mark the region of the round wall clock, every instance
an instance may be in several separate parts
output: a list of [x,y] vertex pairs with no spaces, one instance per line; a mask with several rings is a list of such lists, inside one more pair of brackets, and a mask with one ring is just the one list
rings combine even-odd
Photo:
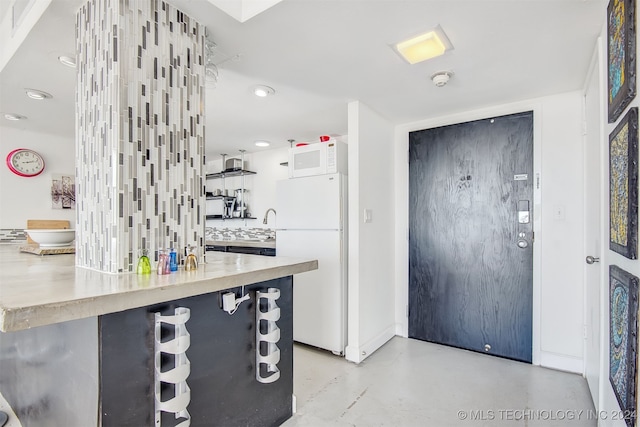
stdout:
[[33,177],[42,173],[44,169],[45,165],[44,161],[41,155],[34,151],[29,149],[20,148],[12,151],[7,155],[6,162],[9,169],[17,175],[24,177]]

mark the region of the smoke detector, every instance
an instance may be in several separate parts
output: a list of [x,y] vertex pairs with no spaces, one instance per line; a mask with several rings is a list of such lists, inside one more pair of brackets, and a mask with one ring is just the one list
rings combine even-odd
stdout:
[[441,87],[445,86],[448,82],[450,78],[454,73],[450,71],[440,71],[431,75],[431,79],[435,85],[437,87]]

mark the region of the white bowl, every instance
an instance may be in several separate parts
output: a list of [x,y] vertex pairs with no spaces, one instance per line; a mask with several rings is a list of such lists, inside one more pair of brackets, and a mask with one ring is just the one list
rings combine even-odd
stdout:
[[75,238],[75,230],[71,229],[29,229],[24,231],[26,231],[31,239],[38,243],[42,247],[60,247],[69,246]]

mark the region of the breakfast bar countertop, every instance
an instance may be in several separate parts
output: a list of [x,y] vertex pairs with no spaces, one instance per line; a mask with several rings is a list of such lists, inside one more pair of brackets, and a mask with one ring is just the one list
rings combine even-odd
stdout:
[[17,331],[39,326],[106,314],[173,300],[242,286],[317,269],[317,260],[283,257],[276,257],[216,252],[207,252],[206,257],[207,262],[194,271],[180,271],[166,275],[157,275],[155,271],[148,275],[138,275],[134,273],[112,274],[76,267],[74,255],[59,255],[39,256],[20,252],[15,245],[0,245],[0,331],[5,332]]

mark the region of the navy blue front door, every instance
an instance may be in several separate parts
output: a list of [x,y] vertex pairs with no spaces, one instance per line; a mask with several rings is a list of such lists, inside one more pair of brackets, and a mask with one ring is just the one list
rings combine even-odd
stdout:
[[532,356],[533,188],[533,111],[418,131],[409,134],[409,337],[529,362]]

